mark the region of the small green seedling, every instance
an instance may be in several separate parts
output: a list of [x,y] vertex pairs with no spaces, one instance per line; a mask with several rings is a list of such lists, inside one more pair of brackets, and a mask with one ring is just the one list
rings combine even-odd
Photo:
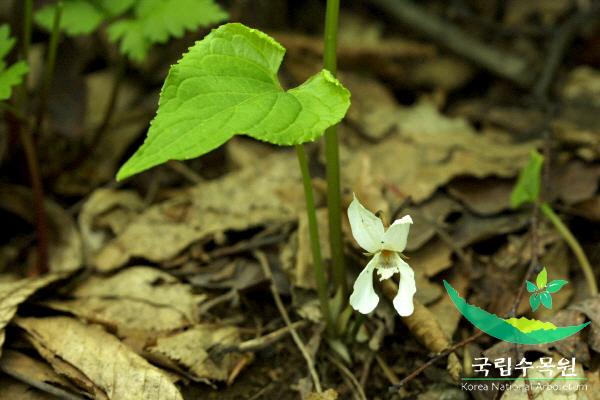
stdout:
[[[212,0],[63,0],[63,8],[60,28],[69,36],[89,34],[97,30],[104,22],[108,22],[107,32],[110,40],[114,42],[118,42],[121,53],[136,61],[140,62],[145,60],[153,44],[166,42],[173,37],[180,37],[188,30],[193,30],[203,26],[208,26],[227,19],[228,15]],[[56,5],[52,4],[39,10],[35,15],[35,21],[40,25],[48,30],[52,29]]]
[[198,157],[220,146],[237,134],[245,134],[259,140],[282,146],[296,145],[315,140],[322,135],[327,128],[339,122],[345,115],[350,103],[350,92],[326,70],[321,71],[296,88],[284,91],[276,76],[285,51],[283,47],[268,35],[238,23],[229,23],[216,29],[192,47],[170,70],[160,95],[158,111],[149,129],[145,142],[118,172],[117,179],[121,180],[170,160],[185,160]]
[[527,281],[526,285],[528,292],[533,294],[530,297],[530,305],[533,311],[535,312],[541,304],[548,309],[552,309],[552,298],[551,294],[559,291],[562,287],[569,282],[565,280],[554,280],[548,283],[547,282],[547,271],[545,266],[537,276],[535,285],[533,282]]
[[[556,230],[568,244],[578,260],[588,285],[590,295],[594,296],[598,294],[598,290],[595,277],[594,272],[581,246],[575,237],[554,211],[549,203],[545,202],[540,199],[541,186],[541,175],[544,157],[534,150],[530,153],[530,157],[528,163],[520,173],[516,184],[511,194],[510,201],[511,207],[516,209],[523,205],[528,203],[537,205],[542,213],[553,225]],[[540,302],[550,309],[552,302],[550,294],[554,292],[549,291],[536,296],[532,296],[530,300],[532,308],[535,312]],[[557,291],[563,285],[559,285]],[[548,303],[550,307],[546,306]]]
[[10,36],[10,30],[8,25],[5,24],[0,26],[0,101],[6,100],[11,97],[13,87],[21,84],[25,75],[28,71],[28,67],[25,61],[19,61],[8,67],[4,60],[7,55],[13,48],[15,44],[15,38]]

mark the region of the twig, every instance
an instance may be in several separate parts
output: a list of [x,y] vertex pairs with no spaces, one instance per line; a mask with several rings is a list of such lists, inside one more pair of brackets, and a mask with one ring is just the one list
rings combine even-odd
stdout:
[[397,390],[408,382],[415,378],[422,372],[430,366],[446,356],[467,344],[472,342],[485,333],[482,331],[478,331],[478,332],[463,340],[451,346],[442,352],[433,357],[425,363],[416,369],[410,374],[400,381],[397,385],[392,385],[389,389],[391,393]]
[[303,356],[304,357],[316,391],[321,393],[322,389],[319,377],[314,366],[314,362],[293,325],[282,301],[274,282],[272,272],[266,256],[263,252],[258,250],[253,253],[259,262],[267,279],[271,282],[270,287],[275,303],[295,343]]
[[335,357],[327,353],[327,357],[340,371],[351,383],[355,389],[354,393],[356,398],[357,396],[359,400],[367,400],[367,398],[362,387],[352,372],[341,362]]
[[186,165],[182,162],[174,160],[172,160],[168,162],[167,161],[166,166],[175,172],[179,174],[194,184],[200,183],[204,180],[201,176]]
[[547,97],[548,91],[560,66],[566,52],[575,37],[577,32],[586,21],[597,13],[600,9],[600,5],[597,2],[592,5],[593,8],[579,11],[566,20],[561,26],[555,34],[553,40],[551,41],[541,74],[539,79],[534,86],[533,93],[537,99],[542,100]]
[[369,0],[374,4],[378,6],[400,22],[417,31],[427,36],[439,44],[497,75],[510,80],[519,85],[525,87],[531,86],[533,82],[533,75],[527,62],[512,54],[501,51],[477,39],[453,25],[436,16],[429,13],[413,2],[406,0]]
[[387,379],[394,385],[396,385],[400,384],[400,380],[398,377],[385,361],[378,353],[375,357],[375,358],[379,366],[382,370]]
[[290,326],[284,327],[265,335],[245,341],[235,346],[230,346],[221,348],[216,351],[218,353],[241,352],[254,352],[262,350],[268,347],[287,336],[289,334],[291,334],[292,330],[305,327],[308,323],[304,320],[293,322]]

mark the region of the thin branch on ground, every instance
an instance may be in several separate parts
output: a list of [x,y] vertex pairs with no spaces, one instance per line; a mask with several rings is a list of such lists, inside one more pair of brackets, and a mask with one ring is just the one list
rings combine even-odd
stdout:
[[499,76],[509,80],[520,86],[529,87],[533,84],[534,76],[530,66],[527,61],[517,56],[493,47],[477,39],[473,35],[466,32],[439,17],[428,12],[415,2],[404,0],[369,0],[402,24],[418,32],[427,36],[432,40],[440,45]]
[[265,275],[270,282],[270,288],[276,305],[296,345],[305,359],[310,374],[316,391],[320,393],[322,392],[322,388],[319,377],[316,371],[313,360],[293,325],[285,308],[275,284],[270,266],[266,256],[263,252],[258,250],[253,253],[254,255],[259,262]]
[[343,376],[347,378],[350,383],[352,384],[351,387],[354,388],[353,392],[355,396],[358,400],[367,400],[366,394],[365,394],[363,389],[359,382],[351,371],[340,361],[334,356],[327,354],[327,358],[339,369]]
[[265,335],[242,342],[235,346],[230,346],[219,349],[216,352],[220,354],[232,352],[254,352],[262,350],[283,339],[294,330],[302,328],[308,325],[307,321],[295,321],[289,326],[284,327]]

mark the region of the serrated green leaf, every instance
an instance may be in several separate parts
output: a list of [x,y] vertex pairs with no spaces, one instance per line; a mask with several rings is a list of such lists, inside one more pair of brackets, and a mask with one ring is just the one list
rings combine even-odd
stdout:
[[10,98],[12,91],[12,87],[21,84],[23,80],[23,76],[29,71],[26,62],[22,61],[17,62],[7,68],[4,58],[11,51],[15,44],[15,39],[10,36],[10,29],[8,25],[4,24],[0,26],[0,101]]
[[207,26],[224,20],[229,16],[212,0],[139,0],[134,11],[134,18],[125,19],[115,22],[108,28],[109,38],[115,42],[120,41],[120,49],[122,53],[137,61],[144,61],[152,45],[156,43],[164,43],[172,37],[181,37],[186,30],[194,30],[201,26]]
[[546,291],[540,293],[539,298],[543,306],[550,310],[552,307],[552,298],[550,294]]
[[538,200],[540,190],[541,178],[541,171],[544,159],[537,151],[533,150],[530,154],[530,157],[528,163],[520,173],[516,184],[511,194],[510,203],[512,208],[517,208],[526,203],[532,203]]
[[540,304],[539,294],[535,293],[531,295],[529,300],[532,311],[535,312],[538,308]]
[[528,292],[532,293],[536,291],[537,289],[536,285],[533,283],[527,280],[526,285]]
[[[137,0],[63,0],[63,8],[61,16],[60,27],[68,36],[75,36],[93,33],[106,19],[122,14],[131,8]],[[35,14],[34,18],[37,23],[48,31],[52,30],[56,6],[56,4],[51,4],[42,8]]]
[[12,92],[12,88],[17,85],[21,84],[23,80],[23,76],[27,73],[29,69],[27,65],[24,61],[20,61],[10,66],[8,69],[7,69],[0,72],[0,101],[10,98]]
[[0,70],[4,69],[5,65],[3,61],[4,57],[11,51],[15,44],[15,39],[10,36],[10,30],[9,25],[5,24],[0,26],[0,60],[2,60],[2,65],[0,65]]
[[[63,8],[60,21],[60,28],[68,35],[73,36],[91,33],[96,30],[105,18],[104,13],[86,0],[65,0],[63,3]],[[42,8],[36,12],[34,18],[37,23],[48,31],[52,31],[56,5],[52,4]]]
[[350,93],[328,71],[323,70],[296,88],[284,91],[278,82],[277,74],[285,49],[266,34],[237,23],[224,25],[213,31],[203,40],[198,42],[171,69],[161,92],[157,114],[152,122],[145,142],[118,172],[117,179],[121,180],[172,159],[183,160],[197,157],[220,146],[236,134],[246,134],[256,139],[279,145],[292,145],[314,140],[323,134],[325,129],[339,122],[345,114],[350,104]]
[[547,291],[550,293],[555,293],[559,291],[562,287],[568,283],[568,281],[564,280],[554,280],[547,284]]
[[536,280],[537,288],[542,289],[546,286],[547,282],[547,271],[545,267],[537,274]]

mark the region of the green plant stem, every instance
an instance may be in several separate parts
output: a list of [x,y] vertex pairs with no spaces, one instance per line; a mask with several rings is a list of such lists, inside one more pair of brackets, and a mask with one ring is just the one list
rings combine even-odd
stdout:
[[540,208],[542,212],[552,223],[561,236],[563,237],[575,255],[583,271],[591,296],[596,296],[598,293],[598,289],[593,270],[581,246],[569,229],[562,221],[558,215],[554,212],[548,203],[542,203]]
[[56,61],[57,49],[60,36],[60,23],[62,14],[63,6],[62,0],[59,0],[56,5],[49,45],[47,58],[42,86],[40,94],[40,101],[36,123],[35,134],[39,133],[47,108],[48,95],[53,82]]
[[[345,266],[343,254],[343,245],[341,223],[341,199],[338,134],[336,125],[326,129],[325,136],[326,168],[328,213],[329,221],[329,235],[331,251],[333,277],[337,288],[341,289],[343,295],[347,295]],[[339,0],[327,0],[324,39],[324,68],[328,70],[335,75],[337,71],[337,61],[336,57],[339,11]]]
[[309,171],[307,157],[303,145],[297,145],[295,146],[303,181],[309,230],[315,280],[320,301],[322,314],[325,321],[328,334],[333,335],[333,328],[330,309],[327,282],[321,255],[319,235],[317,219],[311,178]]
[[32,24],[33,4],[33,0],[24,0],[24,15],[23,28],[22,51],[23,60],[28,61],[29,50],[31,42],[32,34]]

